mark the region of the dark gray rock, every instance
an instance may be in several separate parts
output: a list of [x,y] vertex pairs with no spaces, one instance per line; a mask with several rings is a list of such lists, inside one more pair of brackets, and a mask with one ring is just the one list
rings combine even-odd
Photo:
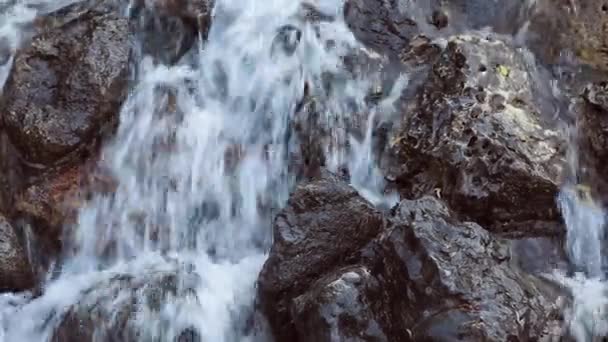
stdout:
[[596,82],[586,86],[576,107],[579,120],[577,135],[579,146],[579,162],[581,166],[577,181],[585,186],[589,194],[580,194],[600,201],[604,204],[608,204],[608,196],[605,195],[608,188],[607,166],[608,156],[608,85],[604,82]]
[[259,278],[259,294],[263,311],[266,315],[278,340],[294,340],[296,333],[293,328],[295,321],[291,315],[292,300],[303,293],[318,279],[341,265],[346,265],[354,253],[358,253],[383,227],[383,217],[369,203],[359,196],[355,190],[332,175],[325,174],[309,183],[299,186],[294,192],[287,205],[276,217],[274,225],[274,241],[269,258],[265,264]]
[[135,37],[136,44],[140,47],[134,52],[136,58],[144,56],[151,56],[156,62],[166,64],[174,64],[192,47],[199,36],[206,40],[211,25],[214,0],[165,0],[150,2],[141,0],[135,2],[131,9],[130,18],[130,28]]
[[440,201],[432,197],[425,197],[415,201],[403,201],[399,207],[395,223],[380,239],[386,278],[402,275],[404,283],[393,283],[394,290],[407,294],[400,298],[409,309],[403,312],[405,326],[410,328],[415,341],[427,340],[442,341],[507,341],[511,340],[528,341],[542,336],[547,323],[551,299],[544,296],[541,285],[532,277],[511,268],[508,245],[493,238],[490,233],[474,223],[457,221]]
[[305,293],[293,299],[292,314],[299,341],[399,341],[393,335],[391,340],[385,334],[381,325],[388,318],[383,316],[383,308],[379,307],[377,302],[385,289],[379,279],[375,278],[370,269],[364,266],[353,266],[337,270],[318,281]]
[[5,86],[2,107],[2,123],[7,133],[29,163],[49,165],[76,150],[85,150],[108,129],[112,129],[117,121],[119,108],[124,98],[127,78],[129,44],[127,19],[122,17],[118,7],[113,5],[110,0],[93,6],[73,5],[53,13],[40,21],[40,33],[24,48],[17,53],[12,70]]
[[4,216],[0,215],[0,292],[9,291],[13,292],[16,291],[28,290],[34,287],[35,283],[35,277],[22,241],[18,236],[16,231]]
[[344,183],[336,177],[326,175],[296,189],[286,209],[278,216],[274,226],[276,238],[268,260],[259,278],[259,298],[262,310],[268,317],[275,339],[282,341],[481,341],[527,341],[542,337],[553,318],[551,304],[555,296],[540,280],[510,265],[509,243],[496,240],[490,233],[474,223],[458,221],[447,207],[434,197],[403,201],[392,216],[378,214]]
[[562,230],[555,199],[562,179],[566,141],[552,118],[558,108],[554,107],[550,98],[536,82],[542,81],[529,57],[502,41],[481,35],[471,34],[451,37],[445,48],[434,61],[426,79],[414,99],[404,101],[402,108],[403,120],[390,142],[389,154],[396,163],[387,167],[389,179],[396,179],[397,186],[406,197],[418,197],[424,194],[439,194],[453,210],[493,231],[514,234],[553,234]]

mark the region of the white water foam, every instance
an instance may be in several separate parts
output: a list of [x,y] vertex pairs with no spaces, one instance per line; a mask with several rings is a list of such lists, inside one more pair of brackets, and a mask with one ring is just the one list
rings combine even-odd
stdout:
[[[551,277],[564,286],[571,293],[571,305],[564,310],[565,327],[573,338],[579,342],[593,341],[608,335],[608,285],[606,281],[603,245],[605,238],[606,212],[602,207],[595,203],[590,188],[583,185],[572,185],[573,181],[563,187],[558,197],[558,204],[567,230],[566,239],[566,251],[569,257],[571,265],[575,268],[574,275],[569,277],[560,272],[556,272]],[[579,127],[575,126],[568,130],[570,143],[567,156],[569,171],[573,180],[577,180],[580,168],[578,144],[578,133]]]
[[[172,341],[181,329],[194,326],[204,341],[247,341],[256,337],[243,331],[253,307],[255,282],[271,241],[271,215],[284,205],[294,180],[288,169],[288,155],[295,146],[289,139],[290,120],[308,82],[313,92],[322,88],[322,75],[329,73],[342,76],[345,85],[324,98],[326,122],[343,121],[354,115],[361,115],[360,121],[365,122],[363,139],[347,131],[331,137],[338,141],[326,150],[331,167],[350,166],[353,184],[376,203],[387,201],[382,192],[382,178],[375,165],[371,147],[371,134],[377,113],[391,113],[391,103],[384,101],[377,109],[369,108],[364,99],[373,83],[367,77],[347,75],[342,57],[363,50],[342,20],[342,1],[325,0],[316,2],[318,9],[336,16],[335,21],[314,23],[298,20],[301,2],[290,0],[219,0],[216,5],[213,24],[208,41],[196,55],[196,63],[171,67],[156,65],[146,58],[137,64],[139,78],[121,111],[119,129],[113,142],[103,150],[103,162],[120,184],[113,195],[96,195],[80,212],[78,224],[66,232],[67,254],[62,262],[60,275],[48,279],[44,292],[39,298],[31,299],[28,294],[7,294],[0,296],[0,341],[47,341],[68,308],[80,302],[86,290],[88,301],[103,297],[109,290],[99,283],[125,273],[138,280],[155,271],[174,271],[185,263],[200,279],[195,288],[195,301],[171,300],[163,304],[158,313],[142,308],[133,323],[142,333],[142,340]],[[292,55],[272,48],[278,30],[289,23],[301,31],[300,41]],[[31,21],[37,12],[30,9],[23,21]],[[101,303],[111,311],[114,301]],[[10,33],[19,32],[18,27],[11,24]],[[11,44],[18,44],[21,38],[13,38]]]

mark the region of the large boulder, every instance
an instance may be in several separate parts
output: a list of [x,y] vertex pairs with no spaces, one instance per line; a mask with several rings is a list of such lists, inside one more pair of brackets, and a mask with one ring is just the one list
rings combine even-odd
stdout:
[[527,341],[542,337],[550,319],[552,298],[547,296],[543,284],[532,277],[513,268],[509,265],[510,255],[507,243],[497,240],[487,231],[475,223],[459,222],[453,218],[446,206],[434,197],[424,197],[418,200],[402,202],[397,212],[395,224],[385,232],[379,240],[384,267],[384,278],[392,279],[401,277],[402,284],[393,280],[395,295],[405,292],[403,317],[406,326],[410,327],[413,340],[507,341],[512,340]]
[[35,285],[35,276],[29,261],[28,255],[23,243],[23,239],[18,236],[16,231],[12,225],[8,222],[6,218],[0,215],[0,292],[9,291],[18,291],[30,289]]
[[277,215],[274,225],[274,242],[268,259],[260,275],[259,284],[259,294],[263,310],[274,329],[277,340],[291,340],[295,337],[293,327],[294,321],[291,316],[292,300],[306,291],[316,279],[332,271],[336,266],[344,264],[376,235],[380,232],[383,226],[383,216],[373,206],[359,196],[355,190],[332,175],[325,174],[313,181],[297,188],[289,200],[287,207]]
[[267,316],[275,338],[281,341],[414,341],[434,340],[441,341],[505,341],[512,340],[527,341],[542,335],[552,312],[550,304],[553,295],[542,282],[510,265],[509,243],[499,241],[477,224],[458,221],[443,203],[433,197],[403,201],[390,215],[378,213],[350,187],[334,176],[324,175],[296,189],[285,209],[278,215],[274,225],[275,240],[268,260],[259,277],[259,298],[262,310]]
[[426,194],[439,194],[453,210],[493,231],[514,234],[530,234],[549,235],[562,231],[555,199],[562,179],[566,142],[552,117],[559,108],[554,103],[560,104],[545,87],[530,56],[502,41],[480,34],[471,34],[451,37],[440,54],[435,58],[427,77],[413,99],[404,101],[402,106],[403,120],[392,136],[386,161],[388,175],[406,197],[416,197]]
[[86,151],[88,147],[116,124],[120,106],[126,94],[129,49],[128,32],[128,20],[121,15],[119,5],[109,1],[77,3],[59,10],[40,20],[39,34],[25,47],[16,54],[14,64],[4,89],[3,102],[0,111],[2,125],[12,141],[30,164],[41,166],[49,165],[77,150]]

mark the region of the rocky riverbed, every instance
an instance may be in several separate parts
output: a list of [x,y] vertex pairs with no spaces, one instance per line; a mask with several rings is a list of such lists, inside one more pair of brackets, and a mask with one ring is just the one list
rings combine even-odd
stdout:
[[[608,202],[608,179],[604,161],[608,158],[607,5],[595,0],[548,1],[492,0],[403,1],[359,0],[282,1],[258,7],[254,1],[212,0],[89,0],[56,2],[26,1],[0,4],[0,70],[0,274],[0,341],[382,341],[593,341],[608,337],[605,318],[586,315],[589,295],[604,304],[604,207]],[[597,291],[581,292],[571,282],[581,277],[599,283]]]

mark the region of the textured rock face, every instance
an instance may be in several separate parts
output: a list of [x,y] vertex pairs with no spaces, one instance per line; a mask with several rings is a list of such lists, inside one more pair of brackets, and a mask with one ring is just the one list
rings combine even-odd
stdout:
[[14,209],[18,215],[33,222],[37,233],[52,241],[58,240],[65,225],[74,224],[77,216],[77,210],[95,193],[103,193],[107,194],[113,192],[117,185],[111,175],[103,172],[96,166],[96,159],[88,163],[64,168],[57,171],[43,174],[24,190],[15,196]]
[[325,176],[298,188],[292,196],[287,207],[275,221],[275,242],[259,279],[260,302],[277,340],[304,341],[415,341],[430,340],[491,341],[524,340],[542,337],[551,309],[543,290],[533,278],[510,266],[509,245],[496,240],[477,224],[459,222],[437,198],[426,197],[413,201],[403,201],[392,216],[378,214],[348,186],[334,176]]
[[457,212],[491,230],[515,234],[550,234],[560,230],[555,198],[561,180],[564,161],[565,141],[562,134],[549,123],[555,110],[542,101],[542,94],[535,93],[534,75],[526,57],[503,42],[476,35],[453,36],[434,62],[432,68],[414,100],[406,102],[403,108],[403,122],[392,140],[390,148],[399,162],[388,172],[406,196],[437,193]]
[[59,10],[42,21],[41,34],[35,37],[30,44],[18,52],[10,75],[5,86],[2,110],[2,123],[11,140],[18,148],[29,163],[48,165],[76,150],[88,147],[92,141],[102,136],[105,128],[111,128],[116,123],[119,108],[125,94],[128,60],[128,34],[127,19],[122,17],[118,9],[108,1],[92,7],[83,8],[81,3]]
[[279,340],[292,338],[294,333],[292,320],[290,316],[291,300],[305,291],[317,278],[341,265],[366,244],[381,230],[383,223],[382,215],[358,195],[355,190],[332,175],[326,175],[298,188],[289,201],[288,207],[276,217],[274,227],[274,243],[269,258],[260,275],[260,296],[263,308],[275,330],[276,336]]
[[581,148],[579,155],[579,161],[583,167],[580,172],[578,181],[583,184],[587,185],[594,184],[589,187],[590,195],[594,198],[599,200],[604,204],[608,203],[608,199],[605,194],[608,189],[608,177],[606,177],[608,154],[608,87],[605,82],[600,82],[596,83],[592,83],[586,86],[578,103],[577,110],[579,121],[578,137]]
[[10,216],[14,208],[13,198],[14,194],[20,192],[25,182],[23,169],[18,152],[10,142],[8,136],[4,133],[0,131],[0,211]]
[[187,51],[191,49],[198,36],[206,40],[210,27],[214,0],[165,0],[150,2],[138,0],[131,9],[130,29],[136,38],[136,42],[140,45],[139,50],[133,52],[152,57],[157,62],[172,64],[178,61]]
[[406,314],[406,322],[410,323],[414,340],[462,340],[471,341],[488,340],[492,341],[525,340],[541,337],[547,317],[550,302],[543,296],[533,279],[511,268],[508,262],[510,258],[507,245],[496,240],[485,230],[475,223],[455,221],[446,207],[435,198],[425,197],[415,201],[403,201],[398,210],[396,224],[386,232],[380,240],[383,257],[387,266],[386,277],[403,273],[405,282],[400,288],[407,294],[406,305],[410,307]]
[[18,291],[30,289],[35,285],[35,278],[26,251],[15,230],[11,224],[0,214],[0,292],[7,291]]

